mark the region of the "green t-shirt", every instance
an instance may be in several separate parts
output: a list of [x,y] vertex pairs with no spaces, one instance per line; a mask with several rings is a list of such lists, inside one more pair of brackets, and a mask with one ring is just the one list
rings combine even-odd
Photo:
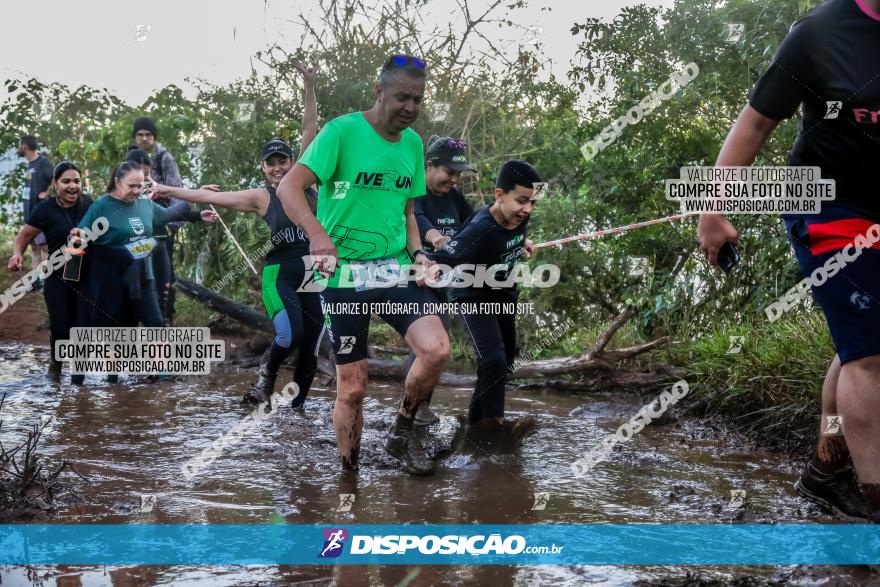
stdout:
[[[109,225],[108,230],[94,241],[95,245],[127,248],[135,258],[144,258],[149,256],[156,243],[153,237],[154,224],[161,224],[169,221],[171,215],[163,207],[148,199],[140,198],[129,205],[109,195],[105,195],[97,200],[80,220],[79,227],[90,229],[96,218],[105,217]],[[153,278],[152,263],[148,263],[148,277]]]
[[376,132],[359,111],[335,118],[327,123],[298,161],[314,172],[320,185],[317,218],[337,247],[340,263],[336,275],[327,282],[327,287],[352,287],[351,280],[340,282],[340,277],[351,262],[392,259],[403,265],[408,264],[405,207],[408,200],[426,194],[422,142],[416,131],[406,128],[397,142],[387,141]]

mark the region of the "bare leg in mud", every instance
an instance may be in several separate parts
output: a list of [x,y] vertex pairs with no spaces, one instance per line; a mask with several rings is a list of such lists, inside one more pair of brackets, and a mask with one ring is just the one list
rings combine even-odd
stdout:
[[[416,358],[407,376],[395,425],[401,432],[411,430],[413,418],[420,403],[432,393],[449,356],[449,339],[439,318],[435,316],[425,316],[413,322],[406,332],[406,341]],[[367,360],[336,366],[337,383],[336,400],[333,410],[333,427],[336,432],[336,441],[343,468],[350,471],[357,470],[362,431],[364,426],[363,403],[367,388]]]
[[[449,341],[440,319],[435,316],[425,316],[413,323],[407,331],[405,339],[416,358],[407,377],[396,424],[411,428],[416,409],[433,392],[449,354]],[[363,422],[362,406],[368,380],[366,359],[337,366],[337,397],[334,408],[333,419],[337,442],[343,468],[347,470],[357,470]]]
[[845,438],[842,433],[836,434],[826,433],[829,417],[839,415],[837,401],[838,380],[841,372],[840,358],[836,354],[826,375],[822,390],[822,416],[819,427],[819,437],[816,456],[814,463],[817,469],[824,473],[831,474],[846,466],[849,454]]
[[450,348],[448,336],[439,317],[431,315],[423,317],[414,322],[406,332],[405,340],[416,357],[406,377],[404,395],[401,401],[399,416],[412,420],[420,403],[430,397],[438,381],[449,356]]
[[837,387],[837,403],[839,411],[843,418],[843,427],[846,443],[851,453],[861,488],[870,512],[875,516],[875,521],[880,522],[880,355],[873,355],[846,363],[841,369]]
[[367,360],[361,360],[349,364],[337,365],[337,397],[334,405],[333,420],[337,443],[343,468],[350,471],[357,470],[363,421],[362,408],[367,382]]

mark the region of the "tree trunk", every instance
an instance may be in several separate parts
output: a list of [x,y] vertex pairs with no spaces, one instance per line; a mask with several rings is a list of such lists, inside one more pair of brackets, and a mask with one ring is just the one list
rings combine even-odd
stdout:
[[[539,379],[539,382],[519,385],[523,389],[556,389],[582,392],[626,388],[653,388],[682,377],[688,372],[684,369],[660,364],[648,373],[618,369],[615,364],[666,345],[670,341],[666,336],[646,343],[609,351],[605,350],[617,332],[635,313],[634,307],[627,307],[612,320],[608,328],[597,340],[593,348],[579,355],[526,362],[518,366],[509,379]],[[269,318],[247,306],[235,302],[199,285],[178,279],[174,286],[190,297],[250,328],[274,335],[274,326]],[[406,360],[370,358],[368,362],[368,373],[371,378],[401,381],[405,378]],[[476,381],[476,377],[445,372],[441,377],[440,384],[458,387],[472,387]],[[319,364],[322,372],[334,374],[334,363],[325,337],[321,348]],[[369,348],[370,356],[407,353],[406,348],[373,346]],[[561,375],[575,376],[576,380],[547,379]]]

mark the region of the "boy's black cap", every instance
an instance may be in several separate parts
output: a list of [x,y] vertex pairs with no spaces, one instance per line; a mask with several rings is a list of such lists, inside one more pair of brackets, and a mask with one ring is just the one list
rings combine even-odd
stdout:
[[269,141],[263,146],[262,151],[261,160],[264,161],[268,159],[271,155],[279,154],[289,158],[293,158],[293,152],[289,145],[283,140],[277,138]]
[[467,163],[466,144],[451,137],[431,137],[426,154],[426,161],[430,162],[436,165],[442,165],[447,167],[456,172],[461,172],[466,171],[475,172],[476,168]]

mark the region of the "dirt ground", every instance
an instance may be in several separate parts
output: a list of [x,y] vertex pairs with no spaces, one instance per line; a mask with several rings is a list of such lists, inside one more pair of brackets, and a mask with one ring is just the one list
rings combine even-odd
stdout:
[[[31,291],[0,314],[0,340],[12,340],[49,345],[48,315],[42,293]],[[4,291],[16,280],[18,275],[24,275],[9,273],[3,266],[0,270],[0,291]]]

